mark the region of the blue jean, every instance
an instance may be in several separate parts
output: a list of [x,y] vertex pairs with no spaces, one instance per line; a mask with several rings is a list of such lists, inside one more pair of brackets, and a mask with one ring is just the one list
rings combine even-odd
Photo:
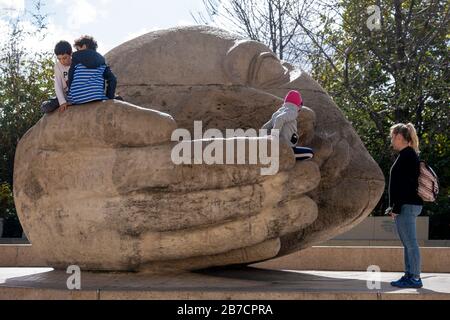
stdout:
[[421,261],[420,252],[416,237],[416,219],[420,214],[422,209],[422,205],[414,205],[406,204],[402,205],[400,214],[396,216],[395,221],[398,233],[401,241],[404,247],[404,256],[405,272],[417,278],[420,277],[421,269]]
[[41,111],[45,113],[50,113],[54,111],[59,108],[60,105],[57,98],[52,98],[48,100],[43,102],[41,105]]

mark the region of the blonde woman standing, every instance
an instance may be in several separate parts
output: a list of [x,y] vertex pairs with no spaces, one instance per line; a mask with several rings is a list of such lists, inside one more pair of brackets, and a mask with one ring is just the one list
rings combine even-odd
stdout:
[[400,123],[391,127],[390,134],[392,146],[399,154],[392,167],[390,172],[389,187],[389,199],[390,207],[388,211],[395,221],[398,233],[401,241],[404,247],[404,254],[405,274],[401,279],[391,282],[392,286],[403,288],[421,288],[423,285],[420,277],[421,269],[421,261],[420,252],[416,237],[416,219],[422,211],[423,203],[417,192],[418,186],[418,178],[420,173],[419,148],[419,143],[415,128],[411,123],[406,124]]

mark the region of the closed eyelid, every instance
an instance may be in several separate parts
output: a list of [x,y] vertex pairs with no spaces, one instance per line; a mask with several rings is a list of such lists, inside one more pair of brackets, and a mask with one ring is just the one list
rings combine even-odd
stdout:
[[285,67],[275,54],[266,45],[250,40],[237,41],[233,47],[227,52],[224,64],[224,70],[232,83],[236,83],[248,85],[257,88],[271,87],[283,85],[290,82],[290,73],[289,69]]
[[[290,77],[289,76],[289,70],[283,66],[276,56],[271,52],[262,52],[253,58],[250,64],[248,75],[249,75],[248,79],[250,84],[259,87],[270,87],[283,84],[289,81]],[[264,70],[261,70],[263,63],[270,59],[274,60],[278,63],[280,63],[280,67],[284,69],[284,71],[282,75],[278,77],[262,83],[258,83],[258,76],[261,71],[264,72]]]

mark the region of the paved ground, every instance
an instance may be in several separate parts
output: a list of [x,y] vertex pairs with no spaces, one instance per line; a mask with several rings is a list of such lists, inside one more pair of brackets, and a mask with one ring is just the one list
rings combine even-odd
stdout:
[[137,274],[133,273],[107,273],[81,272],[81,290],[68,291],[66,282],[71,274],[47,268],[0,268],[0,299],[250,299],[359,299],[450,299],[450,274],[422,274],[424,286],[422,289],[397,289],[390,286],[390,281],[398,279],[402,274],[398,273],[380,273],[380,288],[372,290],[367,287],[374,275],[363,272],[341,272],[274,270],[248,267],[236,269],[212,269],[200,272],[169,275]]

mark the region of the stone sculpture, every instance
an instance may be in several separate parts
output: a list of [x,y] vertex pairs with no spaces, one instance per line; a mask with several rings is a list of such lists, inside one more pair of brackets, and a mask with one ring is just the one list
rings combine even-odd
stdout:
[[[53,267],[64,268],[75,263],[85,270],[126,271],[153,271],[190,270],[214,266],[252,263],[288,254],[324,241],[348,230],[361,221],[374,209],[384,189],[384,179],[381,170],[366,150],[352,127],[325,91],[306,73],[280,61],[265,45],[237,37],[222,30],[209,27],[183,27],[149,33],[119,46],[105,56],[118,79],[118,92],[126,102],[113,100],[72,107],[66,112],[46,115],[21,139],[16,152],[14,179],[14,195],[19,216],[27,235],[35,248]],[[194,134],[194,121],[202,121],[203,130],[214,128],[218,130],[259,128],[282,103],[282,97],[291,89],[300,90],[305,103],[299,117],[300,144],[315,149],[315,157],[311,160],[296,163],[291,149],[281,143],[279,151],[279,172],[274,175],[261,175],[261,165],[215,164],[174,164],[170,155],[177,142],[170,139],[175,128],[184,128]],[[206,139],[201,142],[204,147],[218,139]],[[261,136],[257,141],[266,141],[270,148],[272,140]]]

